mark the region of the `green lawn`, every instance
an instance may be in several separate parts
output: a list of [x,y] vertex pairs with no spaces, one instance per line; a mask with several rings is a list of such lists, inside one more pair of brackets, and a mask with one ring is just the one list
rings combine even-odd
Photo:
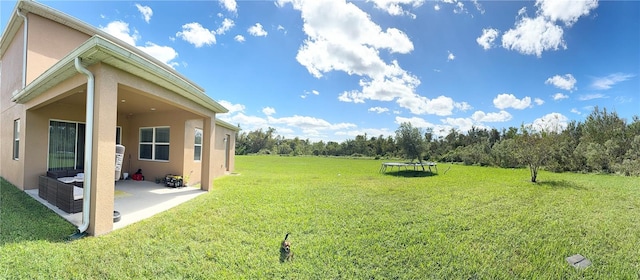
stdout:
[[[640,178],[598,175],[539,173],[539,184],[529,183],[529,171],[441,164],[437,175],[415,172],[378,174],[381,161],[307,157],[237,156],[236,175],[219,178],[211,192],[164,213],[104,236],[64,243],[64,237],[72,233],[74,228],[6,183],[2,181],[0,213],[0,278],[77,278],[122,279],[126,278],[205,279],[245,278],[254,279],[367,279],[371,278],[500,279],[528,278],[545,279],[639,279],[640,273]],[[289,231],[295,258],[291,263],[279,263],[279,242]],[[578,270],[568,265],[564,258],[578,253],[589,258],[594,264],[585,270]]]

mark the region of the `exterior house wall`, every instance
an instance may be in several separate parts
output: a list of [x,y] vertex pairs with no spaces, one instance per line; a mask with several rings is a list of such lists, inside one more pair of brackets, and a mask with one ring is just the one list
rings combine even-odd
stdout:
[[90,38],[90,36],[70,28],[58,23],[31,13],[27,14],[29,20],[27,66],[27,85],[39,76],[81,44]]
[[[91,177],[85,184],[91,185],[89,234],[100,235],[111,231],[114,199],[113,186],[116,126],[121,127],[121,143],[126,147],[123,171],[132,174],[140,167],[149,182],[170,173],[187,176],[190,186],[201,182],[203,190],[209,190],[214,178],[234,170],[235,128],[227,124],[217,125],[215,113],[225,111],[221,105],[203,95],[202,89],[168,68],[157,67],[157,62],[142,54],[143,61],[122,59],[112,51],[119,50],[128,52],[139,59],[139,50],[114,43],[102,37],[113,38],[96,29],[33,2],[18,2],[18,7],[29,8],[28,16],[27,55],[26,72],[23,71],[24,32],[22,23],[17,32],[16,25],[23,20],[14,15],[9,25],[12,38],[3,38],[0,64],[0,175],[21,189],[34,189],[38,187],[38,176],[48,171],[49,121],[56,120],[86,123],[86,106],[87,76],[71,71],[68,55],[80,46],[79,53],[91,63],[88,68],[95,76],[95,101],[93,109],[92,151],[90,155],[92,160]],[[153,127],[166,126],[171,128],[169,158],[167,162],[143,160],[138,158],[140,127]],[[22,89],[24,72],[27,86],[64,58],[63,67],[55,68],[55,76],[46,77],[36,86],[32,96],[23,95],[18,104],[11,101],[12,97]],[[13,161],[13,120],[20,120],[20,158]],[[196,127],[203,129],[202,161],[194,161],[194,136]],[[146,101],[153,99],[153,104],[161,106],[160,110],[154,111],[123,103],[129,97],[144,105]],[[104,48],[94,52],[98,47],[85,44],[89,38]],[[191,94],[187,98],[181,94]]]
[[[13,121],[19,118],[21,127],[24,131],[24,119],[25,117],[22,105],[11,102],[11,98],[14,93],[21,89],[22,83],[22,64],[23,42],[23,27],[21,26],[20,31],[16,33],[15,37],[10,41],[6,51],[0,59],[1,63],[0,68],[1,73],[0,78],[0,168],[3,172],[3,177],[10,182],[16,185],[23,185],[23,180],[22,178],[24,163],[23,157],[24,153],[24,145],[21,144],[20,153],[20,158],[17,160],[13,160]],[[24,140],[24,132],[21,131],[20,140]]]
[[49,121],[52,119],[79,122],[84,122],[86,107],[60,102],[55,102],[64,97],[74,94],[86,96],[85,92],[79,92],[80,88],[84,90],[86,87],[86,80],[79,74],[59,84],[23,105],[24,109],[25,119],[22,129],[23,133],[21,147],[29,147],[29,151],[22,153],[24,165],[21,171],[22,184],[15,184],[22,189],[35,189],[38,185],[38,176],[47,172],[48,158]]
[[16,103],[11,102],[11,98],[14,93],[21,89],[22,83],[22,78],[23,38],[23,28],[21,25],[20,30],[10,42],[6,51],[0,59],[2,63],[1,67],[2,73],[0,83],[0,112],[4,112],[9,108],[14,106]]
[[[146,181],[153,181],[157,178],[164,178],[165,174],[188,175],[190,171],[194,170],[190,177],[190,181],[199,182],[201,164],[193,162],[193,130],[187,128],[202,121],[203,116],[209,114],[205,108],[195,102],[178,97],[175,93],[122,71],[114,69],[119,83],[119,92],[123,93],[136,94],[155,99],[162,99],[173,106],[178,106],[170,111],[150,111],[146,113],[130,115],[119,114],[118,125],[122,126],[122,143],[125,147],[125,171],[131,175],[141,168]],[[138,159],[139,141],[139,127],[155,127],[158,126],[170,126],[170,149],[169,162],[142,160]],[[126,96],[122,96],[118,99],[126,99]],[[184,135],[190,132],[190,136]]]
[[[234,170],[235,163],[234,159],[235,149],[235,136],[236,132],[230,129],[223,126],[217,125],[215,131],[214,149],[213,153],[216,160],[211,169],[210,172],[212,172],[214,178],[224,175],[229,172]],[[226,159],[229,161],[225,163]]]
[[194,160],[195,146],[195,129],[203,129],[203,123],[202,119],[194,119],[185,121],[184,142],[185,143],[183,156],[184,158],[184,166],[181,175],[184,175],[185,183],[191,186],[193,186],[201,183],[201,160],[197,161]]
[[[184,135],[185,129],[185,118],[194,116],[183,112],[177,111],[175,112],[155,112],[136,115],[131,117],[128,124],[127,139],[128,147],[126,145],[125,158],[129,159],[129,154],[131,159],[130,173],[135,173],[137,169],[141,169],[146,181],[155,181],[156,178],[163,178],[167,174],[173,174],[182,175],[184,159],[183,152],[185,145],[185,139]],[[139,159],[139,129],[142,127],[164,127],[166,126],[170,127],[169,161],[156,161]]]
[[[43,135],[42,131],[48,132],[48,120],[44,121],[46,127],[39,127],[42,123],[39,115],[27,111],[29,107],[42,103],[34,99],[30,104],[17,104],[11,101],[12,96],[22,88],[23,55],[24,39],[23,24],[10,42],[8,47],[2,57],[0,88],[0,120],[3,124],[0,128],[0,159],[3,177],[23,190],[37,188],[37,176],[46,171],[46,154],[48,145],[37,145],[46,140],[48,135]],[[83,42],[87,40],[89,36],[34,14],[28,12],[29,28],[27,36],[27,70],[26,81],[27,85]],[[13,160],[13,122],[16,118],[20,120],[20,137],[19,160]],[[54,90],[46,97],[42,95],[39,99],[50,97],[58,91]],[[44,153],[38,156],[34,149],[38,150],[44,148]],[[29,147],[29,153],[25,153],[25,147]],[[35,121],[33,125],[29,121],[33,119]],[[44,155],[45,159],[39,158]],[[53,102],[55,98],[48,101]]]

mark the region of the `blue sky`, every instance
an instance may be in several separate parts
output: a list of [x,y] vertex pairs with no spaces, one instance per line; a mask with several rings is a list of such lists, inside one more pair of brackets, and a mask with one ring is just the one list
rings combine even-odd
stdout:
[[[46,5],[84,21],[144,50],[175,69],[205,89],[208,94],[231,111],[219,117],[248,131],[271,127],[287,138],[298,137],[315,141],[343,141],[365,133],[369,136],[393,135],[401,122],[411,122],[415,127],[432,128],[437,135],[446,135],[452,128],[464,133],[473,126],[500,129],[523,124],[551,127],[562,127],[572,120],[582,121],[595,106],[605,107],[630,121],[632,116],[640,114],[640,2],[583,0],[577,1],[469,1],[379,0],[347,2],[338,0],[282,1],[90,1],[40,1]],[[16,2],[1,0],[0,29],[4,29]]]

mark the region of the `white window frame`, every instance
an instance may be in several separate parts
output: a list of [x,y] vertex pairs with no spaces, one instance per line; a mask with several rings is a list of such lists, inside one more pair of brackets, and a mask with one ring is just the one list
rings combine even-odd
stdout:
[[[86,123],[82,122],[60,119],[49,119],[49,127],[51,124],[51,122],[55,122],[71,124],[75,126],[76,132],[77,133],[80,124],[81,124],[85,125],[85,129],[86,129]],[[47,135],[48,139],[47,140],[47,170],[51,170],[50,162],[51,148],[50,144],[51,138],[51,132],[48,132]],[[79,134],[76,134],[76,136],[74,140],[74,146],[75,148],[73,152],[74,154],[74,167],[72,168],[76,168],[79,164],[77,160],[78,154],[78,140]]]
[[[158,126],[154,127],[139,127],[139,136],[138,141],[139,139],[138,152],[138,159],[141,160],[146,161],[169,162],[170,158],[170,152],[167,155],[168,159],[156,159],[156,147],[160,145],[164,145],[168,146],[170,151],[170,136],[169,138],[169,142],[160,142],[156,141],[157,135],[157,129],[164,128],[169,129],[169,135],[171,131],[169,126]],[[143,129],[152,129],[152,138],[151,142],[142,142],[142,133]],[[141,156],[142,148],[141,150],[142,145],[151,145],[151,158],[142,158]]]
[[[194,161],[196,162],[200,162],[202,158],[202,148],[203,134],[203,130],[199,128],[195,128],[194,139]],[[197,142],[197,136],[199,132],[200,134],[200,143]],[[200,148],[198,152],[197,146],[198,147]]]
[[20,152],[19,153],[20,143],[20,119],[16,119],[14,120],[13,129],[13,156],[12,156],[14,160],[19,160]]

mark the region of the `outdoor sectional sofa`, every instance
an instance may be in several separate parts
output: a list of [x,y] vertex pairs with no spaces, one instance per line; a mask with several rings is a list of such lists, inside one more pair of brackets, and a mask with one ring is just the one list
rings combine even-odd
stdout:
[[77,213],[82,211],[83,201],[82,197],[83,191],[82,187],[84,183],[78,178],[82,178],[83,170],[61,170],[59,171],[49,171],[46,176],[42,174],[39,178],[39,196],[47,201],[51,204],[56,206],[67,213]]

